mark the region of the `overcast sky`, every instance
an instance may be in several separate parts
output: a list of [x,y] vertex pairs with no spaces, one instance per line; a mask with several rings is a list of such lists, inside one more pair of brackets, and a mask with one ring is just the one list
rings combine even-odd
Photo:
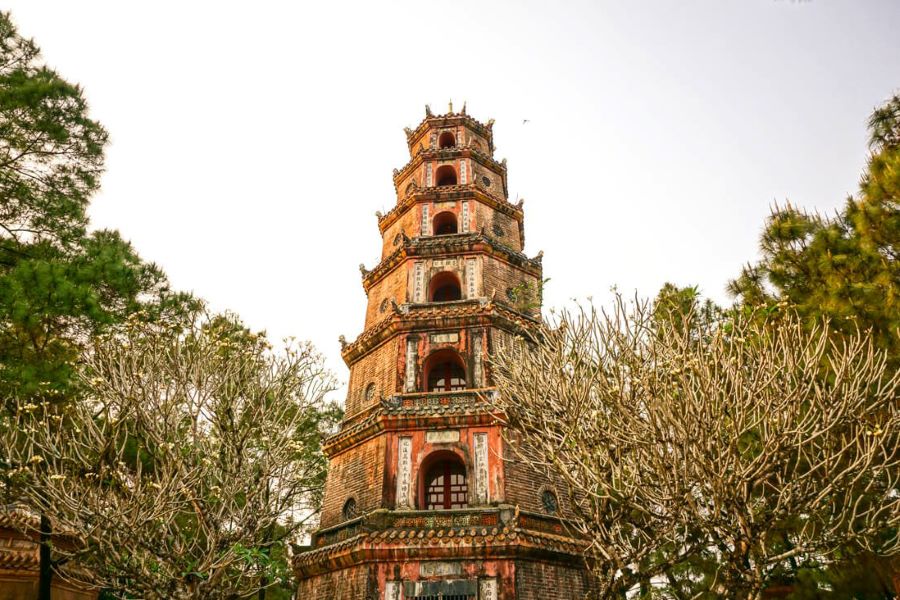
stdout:
[[571,2],[336,2],[256,2],[14,0],[5,2],[22,34],[36,38],[49,65],[84,88],[94,116],[112,133],[103,185],[90,210],[94,226],[120,229],[145,259],[161,264],[177,288],[193,290],[218,309],[233,309],[253,328],[266,329],[275,340],[290,335],[314,341],[342,380],[348,376],[339,355],[338,334],[353,340],[361,331],[366,303],[357,265],[375,266],[381,253],[375,210],[388,211],[396,202],[390,173],[408,161],[403,126],[416,127],[428,102],[440,114],[450,99],[481,121],[495,118],[496,158],[509,160],[510,201],[525,197],[526,253],[545,251],[546,308],[589,296],[608,303],[610,286],[652,297],[663,283],[695,284],[716,301],[729,302],[724,287],[757,252],[758,234],[772,204],[785,201],[829,213],[855,192],[866,157],[866,119],[874,107],[900,90],[900,1],[754,0]]

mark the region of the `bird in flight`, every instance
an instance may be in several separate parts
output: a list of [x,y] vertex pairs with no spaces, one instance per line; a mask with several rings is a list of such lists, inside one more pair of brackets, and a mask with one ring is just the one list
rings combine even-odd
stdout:
[[523,119],[522,123],[523,125],[529,122],[531,120],[527,119]]

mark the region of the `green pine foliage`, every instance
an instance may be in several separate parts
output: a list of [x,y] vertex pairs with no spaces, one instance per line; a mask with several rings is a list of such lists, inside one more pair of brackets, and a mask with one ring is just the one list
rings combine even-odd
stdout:
[[8,13],[0,13],[0,395],[5,398],[15,397],[55,403],[77,395],[73,370],[78,354],[90,337],[136,313],[149,318],[173,317],[193,304],[188,296],[172,292],[161,269],[140,259],[130,244],[114,231],[88,232],[87,205],[100,183],[108,134],[101,125],[90,117],[82,90],[42,64],[38,46],[18,34]]
[[896,96],[873,113],[869,122],[871,155],[857,197],[848,198],[843,208],[831,217],[812,214],[790,205],[776,207],[767,221],[761,237],[761,257],[759,261],[744,268],[740,276],[729,284],[729,290],[744,306],[776,308],[780,306],[789,306],[811,321],[829,317],[834,328],[850,333],[859,329],[870,330],[879,346],[889,351],[894,365],[900,365],[900,257],[900,96]]

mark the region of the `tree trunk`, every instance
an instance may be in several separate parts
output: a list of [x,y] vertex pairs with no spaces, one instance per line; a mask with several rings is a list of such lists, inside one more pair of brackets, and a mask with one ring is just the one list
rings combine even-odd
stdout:
[[44,512],[41,512],[40,517],[39,574],[39,589],[38,600],[51,600],[51,586],[53,573],[51,559],[51,542],[52,530],[50,520]]
[[265,600],[266,596],[268,581],[266,576],[262,575],[260,579],[260,588],[258,591],[258,600]]

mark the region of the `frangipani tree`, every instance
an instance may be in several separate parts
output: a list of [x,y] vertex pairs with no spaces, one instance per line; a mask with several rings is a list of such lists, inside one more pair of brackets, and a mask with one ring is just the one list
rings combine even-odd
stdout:
[[628,307],[620,301],[609,314],[589,306],[575,313],[564,312],[526,343],[501,349],[493,358],[500,402],[519,459],[567,482],[576,514],[570,525],[591,543],[586,554],[599,582],[599,598],[618,597],[628,591],[661,598],[760,598],[764,589],[783,580],[806,560],[822,561],[851,541],[877,552],[896,553],[900,548],[900,407],[897,400],[900,375],[885,370],[886,358],[863,331],[851,336],[832,336],[827,322],[811,328],[792,313],[736,314],[726,321],[655,315],[647,303]]
[[278,569],[287,546],[315,510],[326,464],[318,449],[321,434],[329,415],[324,397],[335,383],[310,345],[292,345],[273,353],[264,336],[251,333],[230,317],[197,317],[188,327],[149,325],[134,319],[125,329],[97,340],[86,356],[82,376],[87,398],[58,410],[50,405],[21,404],[14,428],[6,431],[4,448],[12,460],[21,489],[29,490],[29,501],[51,515],[58,526],[79,533],[84,544],[65,551],[92,575],[88,583],[135,598],[239,598],[279,582],[288,575]]

